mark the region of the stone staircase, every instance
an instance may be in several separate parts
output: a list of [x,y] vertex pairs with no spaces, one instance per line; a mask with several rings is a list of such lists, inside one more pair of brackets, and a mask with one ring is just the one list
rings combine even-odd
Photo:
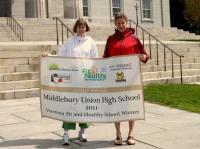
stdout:
[[0,42],[13,41],[19,41],[17,37],[15,35],[6,24],[6,18],[0,18]]
[[[43,51],[48,51],[50,52],[58,49],[58,48],[55,42],[51,45],[48,44],[44,45],[34,45],[31,43],[27,43],[23,45],[1,45],[0,48],[0,100],[7,99],[34,97],[39,96],[39,57]],[[174,63],[175,72],[174,73],[175,77],[172,79],[171,68],[171,61],[169,52],[167,52],[167,70],[168,71],[164,72],[164,61],[162,57],[162,53],[163,54],[160,50],[159,66],[156,65],[156,61],[155,57],[146,64],[142,64],[142,73],[143,81],[144,85],[155,83],[180,83],[180,70],[179,59],[175,58]],[[200,44],[198,43],[175,42],[167,44],[178,52],[184,55],[183,62],[183,83],[200,82]],[[103,53],[103,48],[106,44],[98,41],[97,44],[101,56]]]
[[[17,20],[24,29],[24,40],[27,41],[55,41],[56,39],[56,28],[55,24],[56,24],[55,20],[51,19],[45,19],[33,18],[25,19],[21,18],[17,18]],[[199,39],[200,41],[200,36],[195,35],[194,33],[190,33],[186,31],[181,30],[181,29],[166,27],[147,27],[149,28],[144,28],[156,37],[161,40],[168,40],[166,41],[173,40],[178,40],[195,39],[193,40]],[[110,35],[114,33],[114,23],[106,24],[104,24],[89,22],[89,26],[91,27],[91,31],[87,33],[91,36],[97,41],[105,41],[108,37]],[[72,29],[75,21],[74,19],[62,19],[65,24],[69,26],[70,29]],[[138,36],[141,37],[141,30],[138,30]],[[148,35],[145,35],[144,39],[148,39]],[[59,26],[59,31],[61,34],[61,29]],[[64,38],[65,40],[66,38],[66,33]],[[60,38],[61,40],[61,35]]]
[[[153,35],[160,40],[168,41],[173,40],[200,40],[200,35],[196,35],[193,33],[188,32],[190,31],[185,31],[181,29],[178,29],[174,27],[147,27],[149,28],[144,28]],[[140,31],[139,29],[138,36],[141,37],[142,31],[141,33],[141,29]],[[145,39],[149,40],[148,39],[148,35],[146,34],[145,34]]]
[[[7,99],[13,99],[39,96],[39,57],[43,51],[48,51],[50,52],[55,51],[59,48],[56,44],[55,21],[51,19],[19,19],[20,25],[21,23],[24,28],[25,35],[24,33],[25,42],[0,42],[0,100]],[[142,73],[143,81],[144,85],[155,83],[180,83],[180,70],[179,59],[174,56],[174,78],[172,78],[171,66],[171,53],[168,51],[166,51],[167,61],[166,59],[167,66],[167,70],[168,71],[164,72],[163,48],[158,44],[159,50],[159,65],[157,65],[156,54],[156,44],[152,40],[152,59],[146,64],[142,64]],[[200,43],[198,42],[165,41],[167,45],[178,53],[184,55],[184,58],[182,59],[183,65],[183,82],[185,83],[200,82]],[[100,55],[102,56],[105,45],[105,40],[109,35],[113,33],[114,26],[106,24],[103,27],[99,24],[90,23],[91,30],[90,34],[93,38],[97,40],[97,44]],[[71,29],[75,20],[64,20],[66,24],[68,24]],[[148,41],[145,40],[145,47],[149,54],[148,47]],[[170,32],[175,29],[167,29],[163,29],[163,32]],[[193,34],[183,33],[184,35],[192,38]],[[6,38],[2,41],[11,41],[11,38]],[[4,25],[5,19],[4,21],[0,19],[0,23]],[[199,36],[195,36],[195,38],[199,38]],[[162,30],[158,31],[158,27],[157,32],[161,32]],[[156,32],[156,31],[152,32],[156,34]],[[0,32],[0,36],[3,34]],[[176,33],[172,37],[178,34]],[[158,35],[160,37],[162,36]]]
[[0,100],[7,99],[23,98],[30,97],[35,97],[39,96],[39,58],[41,54],[45,51],[47,51],[52,52],[51,48],[57,49],[57,46],[41,45],[16,45],[14,42],[11,46],[9,43],[6,45],[1,45],[0,43]]
[[[144,84],[159,83],[179,83],[181,82],[180,77],[180,59],[174,55],[174,78],[172,78],[172,66],[171,53],[170,51],[166,51],[166,73],[164,70],[164,53],[162,49],[160,48],[158,53],[159,57],[159,65],[157,65],[157,63],[156,56],[157,56],[155,48],[153,49],[152,50],[152,60],[150,60],[147,64],[143,65],[142,70],[143,74]],[[176,52],[184,56],[184,58],[182,58],[183,80],[184,83],[199,82],[200,80],[200,43],[196,42],[174,42],[165,43]]]

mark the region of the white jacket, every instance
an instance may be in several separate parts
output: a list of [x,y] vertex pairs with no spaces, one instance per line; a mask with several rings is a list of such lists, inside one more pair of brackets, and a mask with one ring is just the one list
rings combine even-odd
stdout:
[[90,37],[88,36],[83,37],[75,35],[75,36],[70,37],[67,41],[63,42],[65,43],[60,47],[58,52],[58,56],[75,57],[88,57],[97,58],[98,56],[98,52],[95,41]]

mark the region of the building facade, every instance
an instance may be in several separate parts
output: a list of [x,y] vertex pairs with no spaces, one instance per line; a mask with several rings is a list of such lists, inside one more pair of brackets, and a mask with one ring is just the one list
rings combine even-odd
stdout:
[[166,27],[170,26],[170,15],[169,0],[0,0],[0,17],[6,17],[11,16],[25,18],[48,18],[57,17],[69,19],[85,18],[92,22],[103,22],[108,23],[113,21],[113,17],[116,12],[120,11],[126,14],[131,19],[135,21],[144,26],[153,26]]

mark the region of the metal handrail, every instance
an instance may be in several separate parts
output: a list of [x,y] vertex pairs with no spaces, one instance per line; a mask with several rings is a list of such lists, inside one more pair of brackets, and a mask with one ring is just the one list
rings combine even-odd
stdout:
[[151,60],[152,58],[152,54],[151,39],[154,39],[156,42],[156,64],[159,65],[159,56],[158,43],[159,43],[163,46],[164,54],[164,71],[167,71],[166,62],[166,49],[170,51],[171,52],[172,66],[172,78],[174,78],[174,56],[175,54],[178,58],[179,56],[180,64],[180,70],[181,84],[183,84],[183,80],[182,63],[182,59],[184,56],[179,54],[170,48],[165,44],[149,32],[145,29],[137,24],[137,23],[132,20],[129,20],[129,24],[131,28],[131,24],[132,22],[135,26],[136,32],[136,36],[138,33],[138,28],[142,30],[142,43],[144,47],[144,35],[145,33],[148,34],[149,48],[149,56]]
[[14,17],[10,16],[12,17],[7,17],[7,24],[10,28],[20,40],[20,41],[24,41],[24,37],[23,32],[24,34],[23,28],[17,21]]
[[62,45],[64,42],[64,27],[67,31],[67,38],[69,38],[69,34],[70,32],[73,36],[74,34],[68,26],[64,24],[64,23],[60,18],[56,17],[54,17],[53,20],[56,20],[56,31],[57,41],[57,45],[59,45],[59,36],[58,23],[62,24],[61,25],[61,31],[62,41]]

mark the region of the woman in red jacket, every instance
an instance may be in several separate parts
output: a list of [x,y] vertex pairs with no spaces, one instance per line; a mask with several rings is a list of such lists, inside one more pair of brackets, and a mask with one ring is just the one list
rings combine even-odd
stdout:
[[[133,28],[129,28],[127,27],[127,23],[128,19],[127,16],[121,13],[119,13],[115,15],[115,20],[114,18],[116,28],[115,33],[108,38],[107,40],[106,47],[104,53],[104,58],[114,56],[123,55],[140,54],[140,60],[144,63],[146,63],[147,62],[149,57],[148,56],[144,48],[137,37],[134,36],[135,31]],[[128,145],[132,145],[136,143],[135,142],[132,133],[134,125],[134,120],[130,120],[129,123],[129,129],[128,136],[126,142]],[[115,124],[116,132],[116,138],[114,142],[115,145],[122,145],[122,140],[120,128],[120,122],[116,122]]]

